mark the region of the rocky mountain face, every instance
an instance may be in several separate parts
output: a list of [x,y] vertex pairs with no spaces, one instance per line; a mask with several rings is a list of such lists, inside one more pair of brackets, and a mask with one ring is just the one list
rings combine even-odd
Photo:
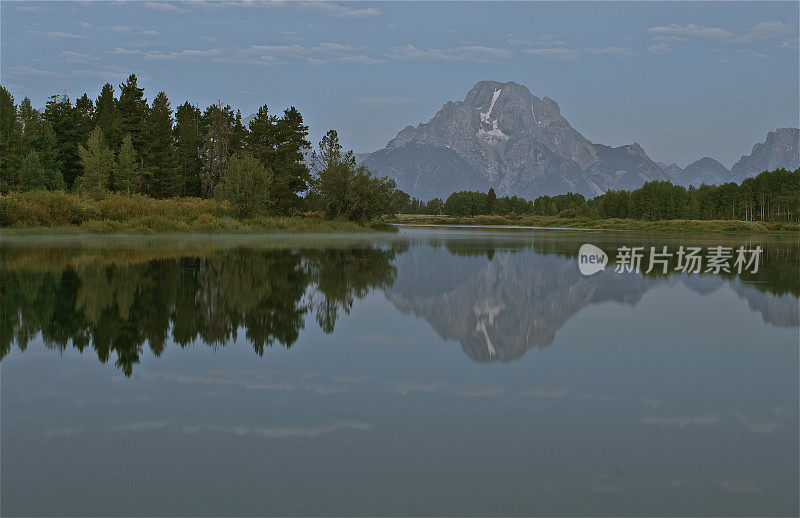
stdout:
[[731,169],[730,180],[738,183],[747,178],[756,176],[762,172],[779,168],[793,170],[800,167],[800,129],[794,128],[780,128],[768,133],[765,142],[755,144],[750,155],[742,156]]
[[446,197],[454,191],[494,188],[498,195],[516,195],[532,199],[543,194],[552,195],[575,191],[592,197],[609,189],[630,189],[638,187],[646,181],[667,179],[665,175],[637,143],[615,148],[590,142],[574,129],[561,114],[557,102],[547,97],[541,99],[532,95],[526,87],[510,82],[481,81],[469,92],[464,101],[448,102],[428,123],[406,127],[383,149],[370,154],[362,161],[372,172],[394,179],[400,188],[418,198]]
[[718,161],[708,157],[704,157],[688,165],[685,169],[681,169],[674,163],[662,169],[672,183],[686,187],[693,186],[698,187],[703,184],[712,185],[717,185],[730,181],[730,171]]
[[514,195],[532,199],[541,195],[556,195],[574,191],[590,198],[611,189],[634,189],[651,180],[669,180],[684,186],[736,182],[779,167],[794,169],[800,166],[798,154],[799,129],[785,128],[770,132],[765,142],[754,146],[751,155],[742,157],[730,172],[716,160],[705,157],[682,169],[675,164],[654,163],[638,144],[615,147],[592,143],[575,130],[561,114],[557,102],[547,97],[537,98],[524,86],[511,82],[482,81],[471,89],[464,100],[445,104],[428,123],[403,128],[383,149],[359,157],[359,163],[379,175],[394,178],[399,188],[420,199],[445,198],[455,191],[466,190],[486,191],[491,186],[498,195]]

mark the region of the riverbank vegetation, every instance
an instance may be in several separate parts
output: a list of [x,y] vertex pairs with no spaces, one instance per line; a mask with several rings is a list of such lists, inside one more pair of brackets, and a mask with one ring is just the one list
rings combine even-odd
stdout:
[[41,114],[26,97],[17,105],[9,91],[0,85],[0,226],[18,228],[61,227],[93,232],[139,231],[273,231],[342,230],[368,226],[377,216],[398,212],[397,202],[408,197],[397,190],[393,181],[376,177],[364,168],[357,167],[353,152],[344,152],[334,129],[329,131],[307,161],[311,146],[307,139],[308,130],[298,109],[290,106],[279,116],[271,113],[264,104],[246,125],[239,112],[219,102],[203,110],[185,101],[174,112],[163,90],[149,104],[134,74],[119,86],[119,97],[111,84],[104,85],[96,101],[84,94],[73,103],[66,94],[51,96]]
[[634,191],[612,191],[588,200],[580,194],[569,193],[555,196],[541,196],[532,201],[511,197],[497,197],[491,188],[488,193],[469,191],[455,192],[443,202],[437,199],[424,203],[414,199],[408,201],[404,208],[406,213],[479,219],[483,216],[498,216],[493,221],[519,221],[524,218],[531,224],[537,221],[543,226],[558,226],[595,228],[600,224],[605,227],[617,228],[615,221],[636,221],[641,223],[625,223],[629,227],[647,228],[654,226],[643,222],[659,222],[658,227],[679,227],[688,221],[706,221],[709,228],[728,227],[744,229],[780,228],[782,223],[787,223],[789,228],[796,228],[800,217],[800,169],[793,171],[778,169],[745,180],[739,185],[732,183],[685,188],[668,182],[649,182]]

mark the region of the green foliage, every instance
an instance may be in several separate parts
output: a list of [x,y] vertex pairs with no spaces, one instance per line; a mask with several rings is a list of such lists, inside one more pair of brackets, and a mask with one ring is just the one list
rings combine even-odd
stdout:
[[354,153],[350,151],[343,155],[336,130],[329,130],[319,144],[319,149],[312,154],[312,165],[314,173],[311,198],[312,204],[324,212],[327,218],[332,219],[342,218],[364,224],[375,217],[393,212],[393,199],[395,191],[395,181],[376,177],[363,167],[356,167]]
[[38,153],[34,150],[30,150],[23,160],[19,172],[18,183],[17,188],[22,191],[39,190],[46,188],[45,175],[45,171],[41,164]]
[[213,195],[230,156],[230,143],[232,132],[232,114],[229,106],[223,107],[220,102],[207,108],[203,114],[201,120],[203,139],[200,155],[202,166],[200,174],[200,189],[203,196],[209,197]]
[[114,164],[112,179],[112,187],[114,191],[130,193],[134,193],[138,191],[141,180],[141,175],[138,161],[135,149],[133,147],[131,135],[126,135],[123,139]]
[[63,179],[68,188],[72,187],[76,179],[82,172],[80,157],[78,151],[78,146],[82,144],[84,136],[80,131],[78,112],[74,109],[68,96],[64,94],[59,96],[51,96],[46,105],[44,116],[47,121],[51,124],[56,136],[58,150],[57,155],[57,162],[59,163]]
[[114,166],[114,158],[113,153],[106,145],[102,130],[96,127],[90,134],[85,147],[79,145],[79,152],[83,168],[83,172],[76,182],[76,189],[80,192],[88,193],[97,196],[108,190],[108,185]]
[[135,74],[131,74],[126,81],[120,87],[120,95],[116,105],[117,109],[115,113],[118,118],[119,135],[131,134],[133,146],[142,161],[147,155],[147,147],[149,139],[147,121],[149,108],[144,93],[144,89],[138,86],[138,80]]
[[22,159],[22,129],[18,116],[17,107],[14,102],[14,98],[6,88],[0,85],[0,194],[16,184],[16,178]]
[[272,175],[260,162],[247,152],[239,152],[230,159],[220,181],[215,190],[215,197],[220,201],[228,201],[239,218],[251,217],[257,213],[265,211],[269,205]]
[[246,142],[248,150],[267,168],[273,170],[273,185],[272,190],[273,206],[281,212],[287,213],[298,209],[301,204],[299,193],[307,190],[310,179],[310,172],[304,161],[304,151],[310,148],[310,144],[306,139],[308,131],[299,112],[293,106],[286,110],[281,118],[269,114],[267,105],[263,105],[250,123]]
[[200,158],[200,154],[202,139],[200,129],[200,120],[201,114],[198,108],[187,102],[176,108],[176,122],[174,130],[174,136],[177,148],[176,153],[177,168],[181,179],[183,196],[201,196],[200,176],[202,165]]
[[114,95],[114,88],[110,83],[106,83],[102,88],[100,93],[95,103],[95,107],[93,115],[93,125],[101,128],[107,141],[113,148],[117,147],[120,141],[120,122],[117,104],[117,100]]
[[173,127],[172,112],[169,101],[165,93],[161,91],[156,96],[148,116],[148,132],[149,136],[146,181],[147,179],[146,192],[156,198],[165,198],[179,196],[183,190],[181,175],[177,167],[173,134]]

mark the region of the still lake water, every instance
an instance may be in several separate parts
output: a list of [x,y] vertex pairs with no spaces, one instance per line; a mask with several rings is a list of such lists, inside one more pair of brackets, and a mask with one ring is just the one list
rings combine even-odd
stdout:
[[[124,237],[3,238],[0,247],[1,495],[0,514],[77,516],[320,515],[798,515],[798,237],[643,236],[627,233],[404,228],[396,235],[265,237]],[[604,271],[587,278],[578,272],[576,253],[583,242],[595,244],[610,253],[619,246],[761,246],[764,252],[758,274],[644,274]]]

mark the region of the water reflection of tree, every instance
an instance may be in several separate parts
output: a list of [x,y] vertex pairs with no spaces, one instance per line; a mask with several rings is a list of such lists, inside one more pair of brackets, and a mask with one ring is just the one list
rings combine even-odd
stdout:
[[82,351],[91,345],[103,363],[115,355],[117,366],[128,376],[139,361],[145,342],[156,356],[163,352],[169,340],[183,347],[198,341],[213,347],[222,346],[236,339],[238,331],[244,330],[246,338],[260,356],[266,347],[278,344],[288,347],[297,341],[308,314],[312,312],[325,333],[331,333],[341,312],[349,313],[354,301],[375,289],[390,286],[396,274],[394,266],[395,249],[370,246],[348,248],[308,249],[264,249],[241,247],[201,256],[170,257],[143,261],[110,260],[101,256],[79,261],[68,261],[48,270],[39,264],[28,269],[24,260],[4,254],[4,259],[10,259],[0,271],[0,359],[6,355],[14,344],[24,351],[30,339],[40,332],[47,347],[63,350],[70,346]]

